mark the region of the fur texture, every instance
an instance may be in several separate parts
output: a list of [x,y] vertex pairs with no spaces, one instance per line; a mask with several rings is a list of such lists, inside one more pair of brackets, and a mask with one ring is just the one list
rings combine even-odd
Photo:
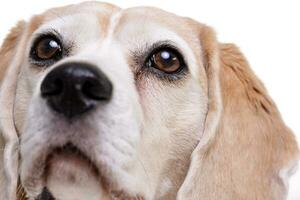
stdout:
[[[0,79],[1,83],[0,98],[0,133],[0,199],[16,200],[35,199],[46,186],[55,198],[64,200],[85,199],[118,199],[122,200],[135,199],[154,200],[233,199],[285,199],[288,191],[288,179],[296,165],[299,157],[299,152],[294,136],[284,123],[275,105],[263,85],[250,68],[246,60],[237,47],[232,44],[219,44],[212,28],[188,18],[184,18],[155,8],[141,7],[123,10],[113,5],[95,2],[87,2],[81,4],[51,9],[40,15],[35,16],[28,22],[20,22],[5,39],[0,52]],[[100,107],[94,112],[74,123],[70,124],[50,110],[40,94],[40,84],[51,70],[66,62],[85,62],[95,65],[108,76],[114,87],[114,95],[108,105]],[[181,51],[188,67],[188,72],[185,76],[172,81],[163,79],[143,70],[142,65],[152,46],[162,42],[169,42]],[[30,63],[29,54],[33,41],[38,35],[54,30],[58,33],[70,52],[69,56],[46,68],[40,68]],[[74,155],[54,154],[52,150],[69,142],[73,143],[92,161],[93,167]]]

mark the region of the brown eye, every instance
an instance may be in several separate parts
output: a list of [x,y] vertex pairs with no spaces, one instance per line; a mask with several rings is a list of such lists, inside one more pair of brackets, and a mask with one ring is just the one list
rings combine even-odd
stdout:
[[151,56],[149,62],[148,60],[148,65],[151,65],[149,66],[154,67],[164,72],[169,73],[173,73],[178,71],[182,66],[181,59],[175,51],[174,53],[174,50],[165,48],[167,49],[162,49],[158,51],[157,51]]
[[46,60],[57,60],[61,58],[62,53],[62,49],[60,44],[58,40],[53,37],[44,37],[39,40],[36,43],[33,49],[34,58],[37,60],[45,61]]

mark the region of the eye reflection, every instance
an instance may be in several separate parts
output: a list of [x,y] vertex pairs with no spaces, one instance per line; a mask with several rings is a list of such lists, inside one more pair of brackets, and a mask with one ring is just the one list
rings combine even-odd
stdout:
[[44,35],[46,36],[41,36],[41,37],[37,39],[33,46],[31,50],[31,58],[35,61],[45,63],[43,62],[56,61],[62,58],[62,47],[60,42],[55,36],[49,35]]
[[158,69],[167,73],[171,73],[175,72],[182,67],[179,57],[176,54],[172,49],[164,49],[157,51],[151,55],[150,60],[148,61],[150,66]]
[[36,54],[38,58],[43,59],[50,59],[60,52],[61,50],[61,48],[58,42],[50,38],[46,38],[42,40],[37,44],[36,50]]

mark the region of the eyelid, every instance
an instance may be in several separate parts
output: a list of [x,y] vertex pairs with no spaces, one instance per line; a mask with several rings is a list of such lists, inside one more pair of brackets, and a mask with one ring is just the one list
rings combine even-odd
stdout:
[[53,29],[49,29],[45,30],[41,32],[35,34],[33,41],[35,41],[44,36],[53,36],[60,40],[62,40],[62,36],[61,35],[57,30]]
[[145,53],[147,55],[146,59],[148,59],[151,54],[155,53],[155,52],[165,48],[168,49],[172,49],[172,50],[176,55],[180,55],[181,58],[182,56],[183,62],[185,62],[183,53],[180,50],[172,41],[164,40],[166,41],[160,41],[153,44],[149,47]]
[[[32,50],[41,39],[48,37],[54,37],[52,38],[56,40],[60,43],[59,44],[63,45],[62,42],[63,41],[61,35],[55,30],[51,30],[53,29],[46,31],[45,31],[41,33],[36,34],[36,36],[35,36],[31,45],[30,51],[31,50]],[[30,52],[31,54],[31,51]]]

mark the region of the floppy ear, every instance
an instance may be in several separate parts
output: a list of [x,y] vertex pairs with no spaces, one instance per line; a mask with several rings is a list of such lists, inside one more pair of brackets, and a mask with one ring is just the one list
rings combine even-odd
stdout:
[[21,21],[11,31],[4,41],[2,46],[0,50],[0,82],[1,86],[0,93],[0,199],[15,200],[16,198],[16,193],[18,177],[18,147],[19,143],[18,138],[14,124],[13,114],[13,110],[15,99],[15,95],[18,76],[20,68],[21,57],[23,49],[18,48],[22,43],[23,34],[25,27],[25,22]]
[[198,145],[192,154],[191,161],[188,173],[177,195],[177,200],[191,200],[208,199],[213,200],[252,199],[282,199],[286,198],[289,177],[297,163],[299,154],[297,144],[292,133],[285,125],[274,103],[269,96],[263,85],[250,68],[247,62],[236,46],[229,44],[218,44],[215,38],[214,33],[210,28],[203,25],[198,25],[200,30],[199,36],[204,54],[203,58],[206,63],[206,71],[208,79],[209,110],[207,116],[204,133]]

